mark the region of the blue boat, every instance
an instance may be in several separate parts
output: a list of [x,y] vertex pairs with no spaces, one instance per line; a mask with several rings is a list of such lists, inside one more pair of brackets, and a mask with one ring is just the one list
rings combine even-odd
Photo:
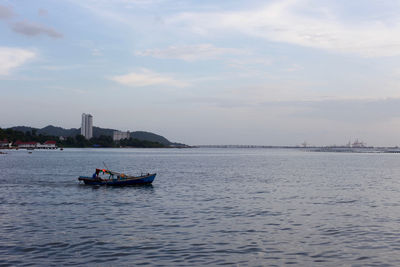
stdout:
[[138,176],[130,176],[125,174],[112,171],[105,169],[96,169],[96,171],[91,177],[87,176],[78,176],[78,180],[83,182],[87,185],[98,185],[117,186],[138,185],[142,185],[151,184],[155,178],[156,173],[151,174],[149,173]]

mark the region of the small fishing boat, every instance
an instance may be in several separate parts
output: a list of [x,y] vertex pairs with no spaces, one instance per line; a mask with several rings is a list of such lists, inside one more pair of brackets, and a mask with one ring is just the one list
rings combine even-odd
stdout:
[[130,176],[125,174],[112,171],[105,169],[96,169],[95,173],[91,177],[87,176],[79,176],[77,180],[82,181],[87,185],[98,185],[117,186],[136,185],[140,185],[151,184],[155,178],[156,173],[151,174],[149,173],[138,176]]

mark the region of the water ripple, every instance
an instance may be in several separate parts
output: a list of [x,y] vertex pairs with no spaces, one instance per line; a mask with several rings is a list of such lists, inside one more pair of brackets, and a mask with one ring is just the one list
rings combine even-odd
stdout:
[[[397,214],[400,170],[397,155],[318,154],[287,150],[227,149],[149,150],[127,149],[94,150],[88,149],[67,149],[60,153],[46,151],[30,154],[12,151],[0,160],[0,261],[2,266],[57,266],[66,265],[127,266],[153,265],[162,266],[203,266],[207,265],[270,266],[294,265],[307,266],[334,265],[357,266],[400,266],[400,220]],[[159,174],[151,187],[110,188],[77,185],[76,177],[91,172],[105,161],[118,170],[154,170]]]

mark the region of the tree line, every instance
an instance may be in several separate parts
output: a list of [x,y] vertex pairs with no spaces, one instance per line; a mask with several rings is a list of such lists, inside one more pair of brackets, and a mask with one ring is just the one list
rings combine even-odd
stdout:
[[37,134],[37,130],[34,129],[30,131],[24,132],[11,129],[12,128],[4,129],[0,128],[0,140],[7,140],[10,142],[15,143],[16,141],[29,142],[33,141],[36,142],[43,143],[46,141],[56,141],[59,147],[126,147],[149,148],[157,148],[166,147],[165,145],[158,142],[149,141],[130,138],[128,139],[124,139],[115,142],[111,136],[103,135],[98,136],[100,137],[94,137],[88,140],[83,136],[79,134],[75,136],[70,136],[62,140],[57,136],[48,135],[44,134]]

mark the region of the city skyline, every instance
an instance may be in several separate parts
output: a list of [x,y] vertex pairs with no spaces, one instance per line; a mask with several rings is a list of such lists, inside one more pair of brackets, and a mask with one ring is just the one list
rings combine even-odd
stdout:
[[70,128],[80,128],[77,119],[85,110],[96,116],[96,124],[106,128],[125,129],[137,129],[157,133],[169,139],[188,144],[298,145],[305,141],[315,145],[344,144],[357,138],[375,146],[394,146],[400,144],[400,125],[399,38],[400,22],[397,15],[400,10],[400,3],[393,1],[350,1],[317,0],[221,1],[120,0],[110,1],[16,1],[0,0],[0,92],[6,101],[0,105],[0,127],[5,128],[20,125],[28,125],[40,128],[50,124]]

